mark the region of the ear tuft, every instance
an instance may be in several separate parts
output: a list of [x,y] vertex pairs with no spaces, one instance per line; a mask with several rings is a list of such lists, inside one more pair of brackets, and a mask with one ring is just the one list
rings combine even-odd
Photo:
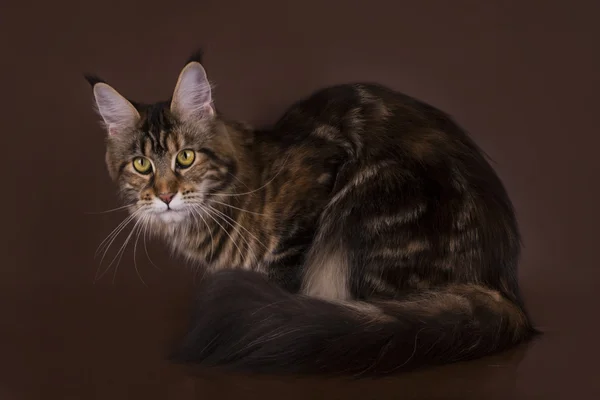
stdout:
[[202,48],[199,48],[195,51],[194,51],[188,59],[186,63],[186,65],[192,62],[196,62],[202,64],[203,62],[204,50],[203,52]]
[[179,76],[174,92],[171,103],[171,112],[182,121],[186,121],[192,119],[199,119],[212,116],[215,113],[212,105],[212,96],[210,83],[208,81],[205,70],[199,62],[193,61],[185,66]]
[[135,127],[140,118],[139,114],[135,107],[125,98],[109,85],[103,82],[97,82],[92,85],[98,111],[102,118],[110,135],[118,134]]
[[84,74],[84,77],[88,83],[89,83],[92,88],[98,83],[106,83],[104,80],[96,75],[92,74]]

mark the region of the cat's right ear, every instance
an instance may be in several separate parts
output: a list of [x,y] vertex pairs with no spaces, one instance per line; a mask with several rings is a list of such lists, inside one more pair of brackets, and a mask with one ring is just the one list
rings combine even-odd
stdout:
[[96,103],[97,110],[104,122],[106,128],[109,135],[118,135],[134,128],[140,120],[140,116],[136,108],[124,97],[109,85],[99,79],[92,76],[85,76],[92,87]]

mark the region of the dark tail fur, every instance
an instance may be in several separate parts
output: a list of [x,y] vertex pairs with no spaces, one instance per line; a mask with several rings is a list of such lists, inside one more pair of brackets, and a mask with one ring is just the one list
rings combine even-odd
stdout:
[[269,282],[261,274],[238,270],[220,272],[204,280],[200,292],[198,308],[192,327],[176,360],[208,366],[221,366],[247,372],[348,374],[357,375],[382,375],[426,365],[446,363],[475,358],[508,348],[530,337],[534,332],[522,310],[495,291],[473,285],[455,285],[440,289],[420,291],[400,299],[387,301],[335,303],[288,293]]

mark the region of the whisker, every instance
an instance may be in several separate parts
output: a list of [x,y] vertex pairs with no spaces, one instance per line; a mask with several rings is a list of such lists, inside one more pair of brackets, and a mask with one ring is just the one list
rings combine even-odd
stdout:
[[135,204],[128,204],[130,205],[126,205],[112,209],[107,210],[103,211],[95,212],[84,212],[84,214],[90,214],[92,215],[103,214],[117,211],[122,210],[135,206]]
[[111,240],[114,236],[119,234],[121,228],[125,225],[132,220],[133,216],[129,215],[123,220],[118,224],[118,226],[113,229],[101,242],[97,248],[94,257],[97,257],[100,252],[104,249],[104,245],[109,245],[107,242]]
[[197,206],[199,206],[201,210],[206,212],[206,215],[210,217],[227,235],[230,239],[232,243],[237,249],[244,264],[245,264],[245,259],[243,253],[237,244],[227,230],[210,214],[209,210],[208,210],[198,203]]
[[[205,203],[201,203],[199,204],[204,204],[212,209],[216,211],[221,212],[215,208],[210,206],[210,203],[216,203],[231,207],[237,209],[241,211],[244,211],[258,215],[265,215],[267,214],[262,214],[256,213],[246,210],[240,209],[236,207],[231,206],[225,203],[214,201],[212,199]],[[239,225],[263,246],[267,250],[269,250],[268,246],[264,245],[262,242],[242,225]],[[230,217],[223,213],[223,215],[237,223],[238,222],[234,220]],[[266,235],[270,238],[277,238],[272,235]]]
[[[240,231],[238,227],[236,226],[238,226],[245,230],[249,233],[246,228],[225,214],[218,210],[217,210],[209,205],[207,206],[213,211],[219,213],[216,215],[221,217],[220,218],[235,230],[244,241],[247,245],[247,247],[248,253],[252,255],[255,260],[256,263],[258,263],[258,260],[255,254],[251,250],[251,246],[249,242]],[[236,225],[234,225],[230,222],[227,221],[224,217],[225,217],[230,220]]]
[[143,285],[147,287],[148,286],[143,279],[141,275],[137,266],[136,257],[137,248],[137,244],[145,222],[147,220],[148,216],[144,216],[146,217],[143,217],[142,223],[137,230],[136,238],[134,243],[133,256],[134,266],[136,273],[143,284]]
[[259,213],[247,210],[231,205],[227,203],[217,201],[213,199],[211,199],[207,201],[213,203],[214,203],[222,205],[244,212],[259,216],[267,216],[267,214]]
[[270,184],[284,169],[286,163],[289,157],[289,154],[284,160],[281,166],[276,174],[262,186],[254,190],[242,193],[230,194],[219,194],[217,195],[226,196],[240,196],[254,193],[264,188]]
[[[99,281],[100,277],[104,275],[105,271],[99,274],[100,269],[104,259],[108,251],[118,236],[125,228],[135,217],[138,214],[135,212],[128,217],[108,236],[106,240],[110,239],[104,248],[104,251],[97,270],[95,275],[94,282]],[[102,243],[96,252],[96,256],[101,249]]]
[[160,271],[162,271],[150,258],[146,243],[147,231],[150,221],[150,217],[147,217],[146,222],[143,227],[144,231],[143,236],[143,240],[144,250],[147,257],[149,261],[154,267]]
[[222,212],[207,204],[208,207],[212,210],[220,214],[224,217],[228,219],[243,229],[250,235],[260,244],[268,251],[269,249],[263,242],[241,224],[229,216]]
[[[104,244],[106,244],[107,244],[108,248],[114,239],[131,220],[133,220],[138,213],[139,210],[133,213],[127,217],[114,229],[109,234],[100,244],[97,249],[95,253],[95,257],[97,257],[98,253],[103,250],[102,249]],[[107,243],[109,240],[111,243]]]
[[118,231],[111,235],[110,240],[110,241],[106,243],[106,245],[99,247],[95,256],[96,258],[100,251],[102,251],[102,255],[99,263],[100,265],[102,264],[104,259],[110,248],[114,242],[120,234],[133,220],[133,218],[131,218],[124,224],[118,229]]
[[247,188],[245,189],[251,190],[247,185],[236,176],[230,172],[227,172],[227,174],[231,176],[234,179],[240,183],[244,186]]
[[[112,234],[112,239],[104,247],[104,251],[99,264],[101,265],[108,251],[120,233],[133,221],[135,217],[139,215],[142,212],[139,210],[137,210],[141,212],[137,212],[133,213],[126,221],[125,220],[118,230],[113,236]],[[101,251],[100,247],[98,251]]]
[[[263,189],[276,179],[279,174],[283,171],[287,161],[289,157],[289,154],[284,160],[281,166],[275,175],[270,179],[263,185],[257,189],[246,192],[240,193],[214,193],[215,196],[234,197],[246,195],[251,194]],[[205,195],[210,193],[205,192],[201,192],[200,195]]]
[[[112,283],[114,284],[115,282],[117,271],[128,244],[135,231],[139,224],[141,220],[138,220],[127,237],[125,241],[119,250],[118,254],[117,252],[118,258],[117,262],[115,265]],[[114,258],[109,265],[109,269],[110,267],[114,261]],[[117,257],[116,255],[115,258]]]
[[212,262],[214,253],[214,239],[210,227],[207,222],[198,210],[194,208],[192,208],[193,213],[201,218],[211,238],[211,250],[209,262],[210,263]]
[[[113,284],[115,275],[116,277],[116,272],[124,251],[126,246],[134,232],[135,229],[139,223],[140,220],[137,220],[134,226],[115,256],[111,261],[108,266],[100,275],[96,274],[95,281],[97,281],[100,279],[108,272],[115,261],[118,257],[118,261],[115,268],[115,273],[113,276]],[[102,261],[106,254],[108,247],[103,255],[100,265]],[[112,240],[111,243],[112,245]],[[110,243],[109,246],[110,248]]]

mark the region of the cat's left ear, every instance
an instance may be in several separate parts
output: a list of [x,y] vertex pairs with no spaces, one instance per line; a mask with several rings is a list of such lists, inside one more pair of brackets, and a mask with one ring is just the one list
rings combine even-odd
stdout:
[[117,135],[135,128],[140,119],[140,116],[136,108],[124,97],[109,85],[97,78],[86,76],[86,78],[92,86],[98,112],[103,120],[109,135]]
[[215,113],[212,102],[212,98],[211,87],[204,69],[199,62],[193,61],[185,66],[179,76],[172,99],[170,108],[172,113],[183,122],[191,120],[212,117]]

